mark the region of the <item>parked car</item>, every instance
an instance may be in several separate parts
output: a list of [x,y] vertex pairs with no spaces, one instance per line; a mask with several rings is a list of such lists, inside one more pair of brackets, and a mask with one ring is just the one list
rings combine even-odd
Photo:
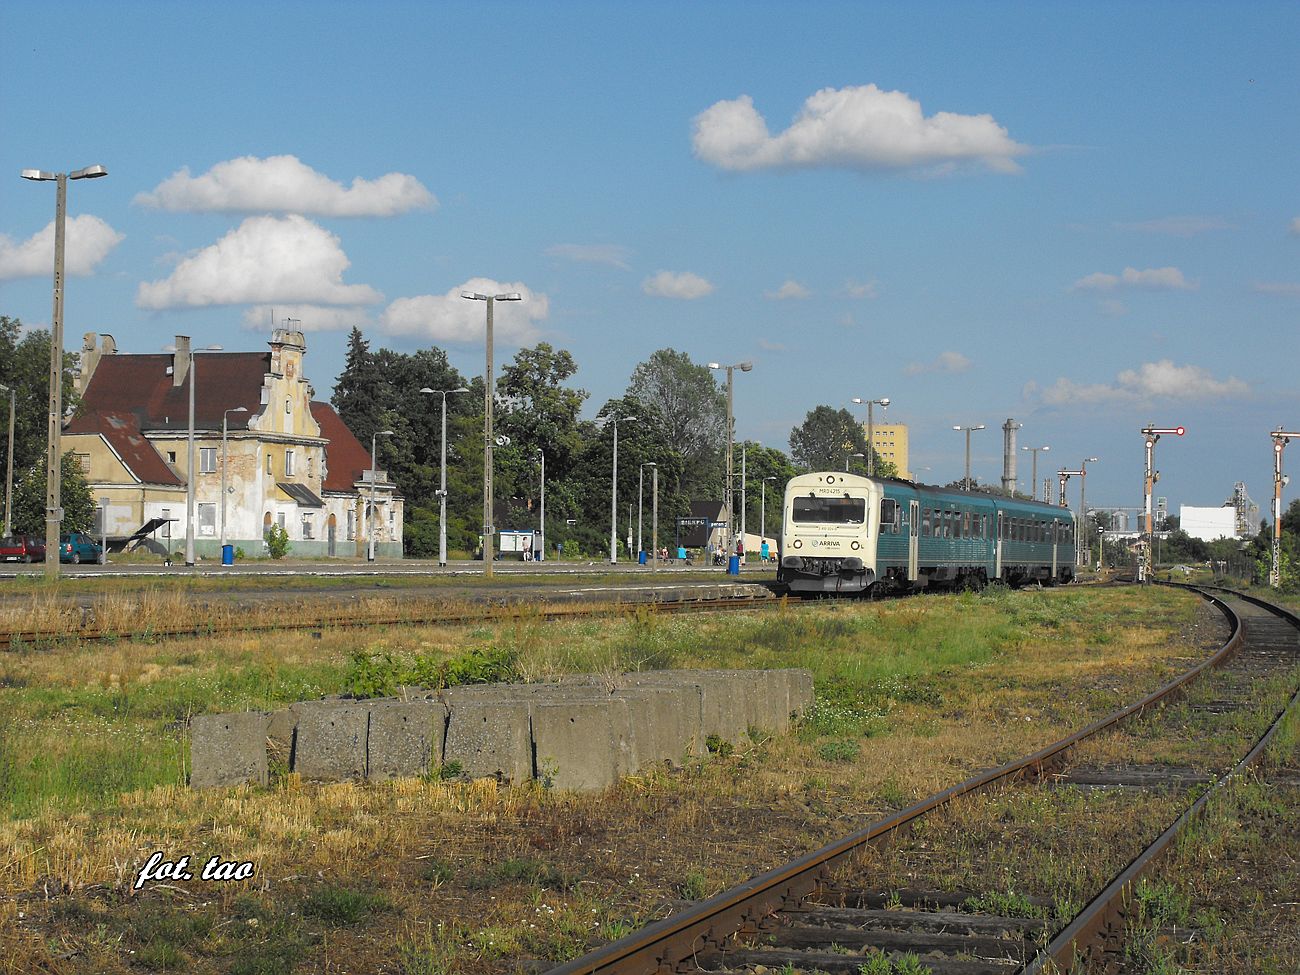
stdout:
[[79,563],[84,561],[99,562],[103,560],[103,549],[91,536],[81,532],[71,532],[61,536],[59,557],[61,562]]
[[44,540],[36,536],[19,534],[0,539],[0,561],[39,562],[44,561],[46,550]]

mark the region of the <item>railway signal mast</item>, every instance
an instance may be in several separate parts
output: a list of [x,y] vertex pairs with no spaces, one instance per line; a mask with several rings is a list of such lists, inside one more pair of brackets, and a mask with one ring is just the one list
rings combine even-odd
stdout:
[[1186,433],[1183,425],[1171,428],[1157,428],[1151,425],[1140,431],[1145,437],[1144,521],[1144,544],[1139,563],[1138,582],[1149,582],[1152,568],[1152,556],[1154,540],[1152,513],[1152,496],[1154,484],[1159,479],[1159,472],[1153,470],[1153,447],[1162,434],[1182,436]]
[[1273,510],[1273,536],[1271,550],[1270,587],[1279,588],[1281,584],[1281,567],[1280,563],[1281,547],[1281,507],[1282,490],[1289,482],[1289,477],[1282,472],[1283,452],[1291,437],[1300,437],[1300,432],[1285,431],[1280,427],[1271,433],[1274,444],[1275,468]]

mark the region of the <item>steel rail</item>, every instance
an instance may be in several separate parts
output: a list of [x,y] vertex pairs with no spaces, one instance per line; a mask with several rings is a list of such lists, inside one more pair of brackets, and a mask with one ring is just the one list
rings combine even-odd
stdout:
[[[1156,869],[1180,832],[1204,815],[1210,802],[1231,782],[1260,761],[1289,711],[1300,703],[1300,688],[1297,689],[1249,753],[1225,776],[1216,782],[1076,916],[1023,970],[1023,975],[1043,975],[1055,971],[1070,971],[1076,962],[1081,962],[1091,971],[1122,945],[1130,912],[1131,893],[1138,881]],[[1167,584],[1194,591],[1214,588],[1273,613],[1300,630],[1300,616],[1253,596],[1216,586],[1201,587],[1183,584]]]
[[658,612],[702,612],[776,607],[782,603],[782,598],[738,595],[721,597],[635,600],[617,600],[566,605],[562,603],[524,603],[484,607],[484,612],[457,612],[412,616],[395,615],[368,619],[349,617],[321,617],[303,621],[281,620],[232,624],[198,623],[140,631],[124,631],[87,627],[64,632],[36,631],[0,633],[0,652],[20,643],[68,642],[141,639],[164,640],[263,633],[396,626],[453,625],[537,617],[548,620],[606,615],[638,607],[649,607]]
[[1084,740],[1142,715],[1152,708],[1172,701],[1208,669],[1229,661],[1242,644],[1242,619],[1222,600],[1208,593],[1201,593],[1229,620],[1230,637],[1212,656],[1140,700],[1028,756],[980,774],[804,856],[551,970],[549,975],[641,975],[670,973],[696,955],[722,948],[729,937],[755,933],[765,918],[781,910],[794,908],[826,883],[832,869],[864,845],[879,841],[959,797],[1026,776],[1040,778],[1063,762],[1072,748]]

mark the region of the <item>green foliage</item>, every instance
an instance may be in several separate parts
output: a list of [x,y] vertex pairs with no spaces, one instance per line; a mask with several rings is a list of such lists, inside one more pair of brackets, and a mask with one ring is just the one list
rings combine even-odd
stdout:
[[[19,319],[0,315],[0,384],[12,389],[15,412],[14,469],[16,473],[38,464],[43,473],[48,440],[48,428],[50,353],[50,334],[48,329],[25,329]],[[65,412],[72,411],[80,404],[75,385],[76,354],[65,353],[63,359],[63,395]],[[0,444],[5,445],[0,459],[7,453],[9,393],[0,391]],[[43,520],[44,498],[42,487],[40,516]]]
[[[95,502],[81,466],[73,452],[63,454],[61,466],[61,504],[65,512],[60,532],[89,531],[93,526],[95,515]],[[14,532],[45,536],[46,470],[43,460],[22,473],[14,487],[13,497],[14,513],[12,524]]]
[[483,873],[467,878],[464,885],[471,889],[487,889],[506,884],[520,884],[528,886],[558,890],[573,890],[580,878],[543,861],[527,857],[521,858],[508,858],[487,868]]
[[826,761],[841,763],[853,762],[859,757],[860,747],[857,741],[842,739],[835,739],[820,744],[817,749],[818,755]]
[[709,888],[707,877],[700,871],[688,871],[683,878],[679,888],[680,897],[693,901],[699,901],[704,899],[708,896]]
[[665,440],[684,461],[674,487],[675,491],[689,493],[700,497],[721,495],[721,467],[716,462],[726,442],[726,396],[719,384],[720,376],[703,364],[695,364],[688,355],[667,347],[657,351],[633,370],[626,396],[641,407],[622,415],[638,415],[646,410],[653,410],[664,422]]
[[429,655],[417,655],[408,659],[397,659],[388,653],[374,653],[363,650],[353,652],[344,677],[345,690],[356,698],[393,696],[402,685],[437,688],[479,683],[511,682],[520,680],[517,652],[511,650],[489,647],[474,647],[463,654],[450,659]]
[[302,910],[304,915],[318,918],[330,924],[343,925],[354,925],[364,920],[372,914],[389,910],[393,906],[386,896],[330,885],[326,885],[311,892],[303,901]]
[[717,755],[722,758],[726,758],[734,753],[734,746],[732,742],[726,740],[715,734],[711,734],[706,737],[705,745],[708,753]]
[[[837,409],[821,404],[808,413],[803,423],[791,431],[789,440],[793,462],[801,471],[832,470],[843,470],[847,457],[852,473],[865,474],[866,467],[861,458],[851,458],[854,453],[866,454],[867,446],[863,427],[847,409]],[[885,469],[883,462],[877,456],[876,469],[883,473]]]
[[272,559],[282,559],[287,555],[290,549],[289,537],[286,529],[278,525],[272,525],[266,535],[266,541],[268,553]]
[[1043,916],[1044,911],[1033,905],[1025,895],[1009,889],[1005,892],[991,891],[981,895],[967,898],[963,903],[963,910],[975,913],[981,913],[1005,917],[1035,918]]

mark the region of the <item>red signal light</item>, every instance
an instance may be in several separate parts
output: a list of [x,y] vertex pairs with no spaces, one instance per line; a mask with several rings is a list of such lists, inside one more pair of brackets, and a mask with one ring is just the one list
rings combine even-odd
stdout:
[[1182,426],[1176,428],[1176,435],[1183,436],[1185,432],[1185,428]]

